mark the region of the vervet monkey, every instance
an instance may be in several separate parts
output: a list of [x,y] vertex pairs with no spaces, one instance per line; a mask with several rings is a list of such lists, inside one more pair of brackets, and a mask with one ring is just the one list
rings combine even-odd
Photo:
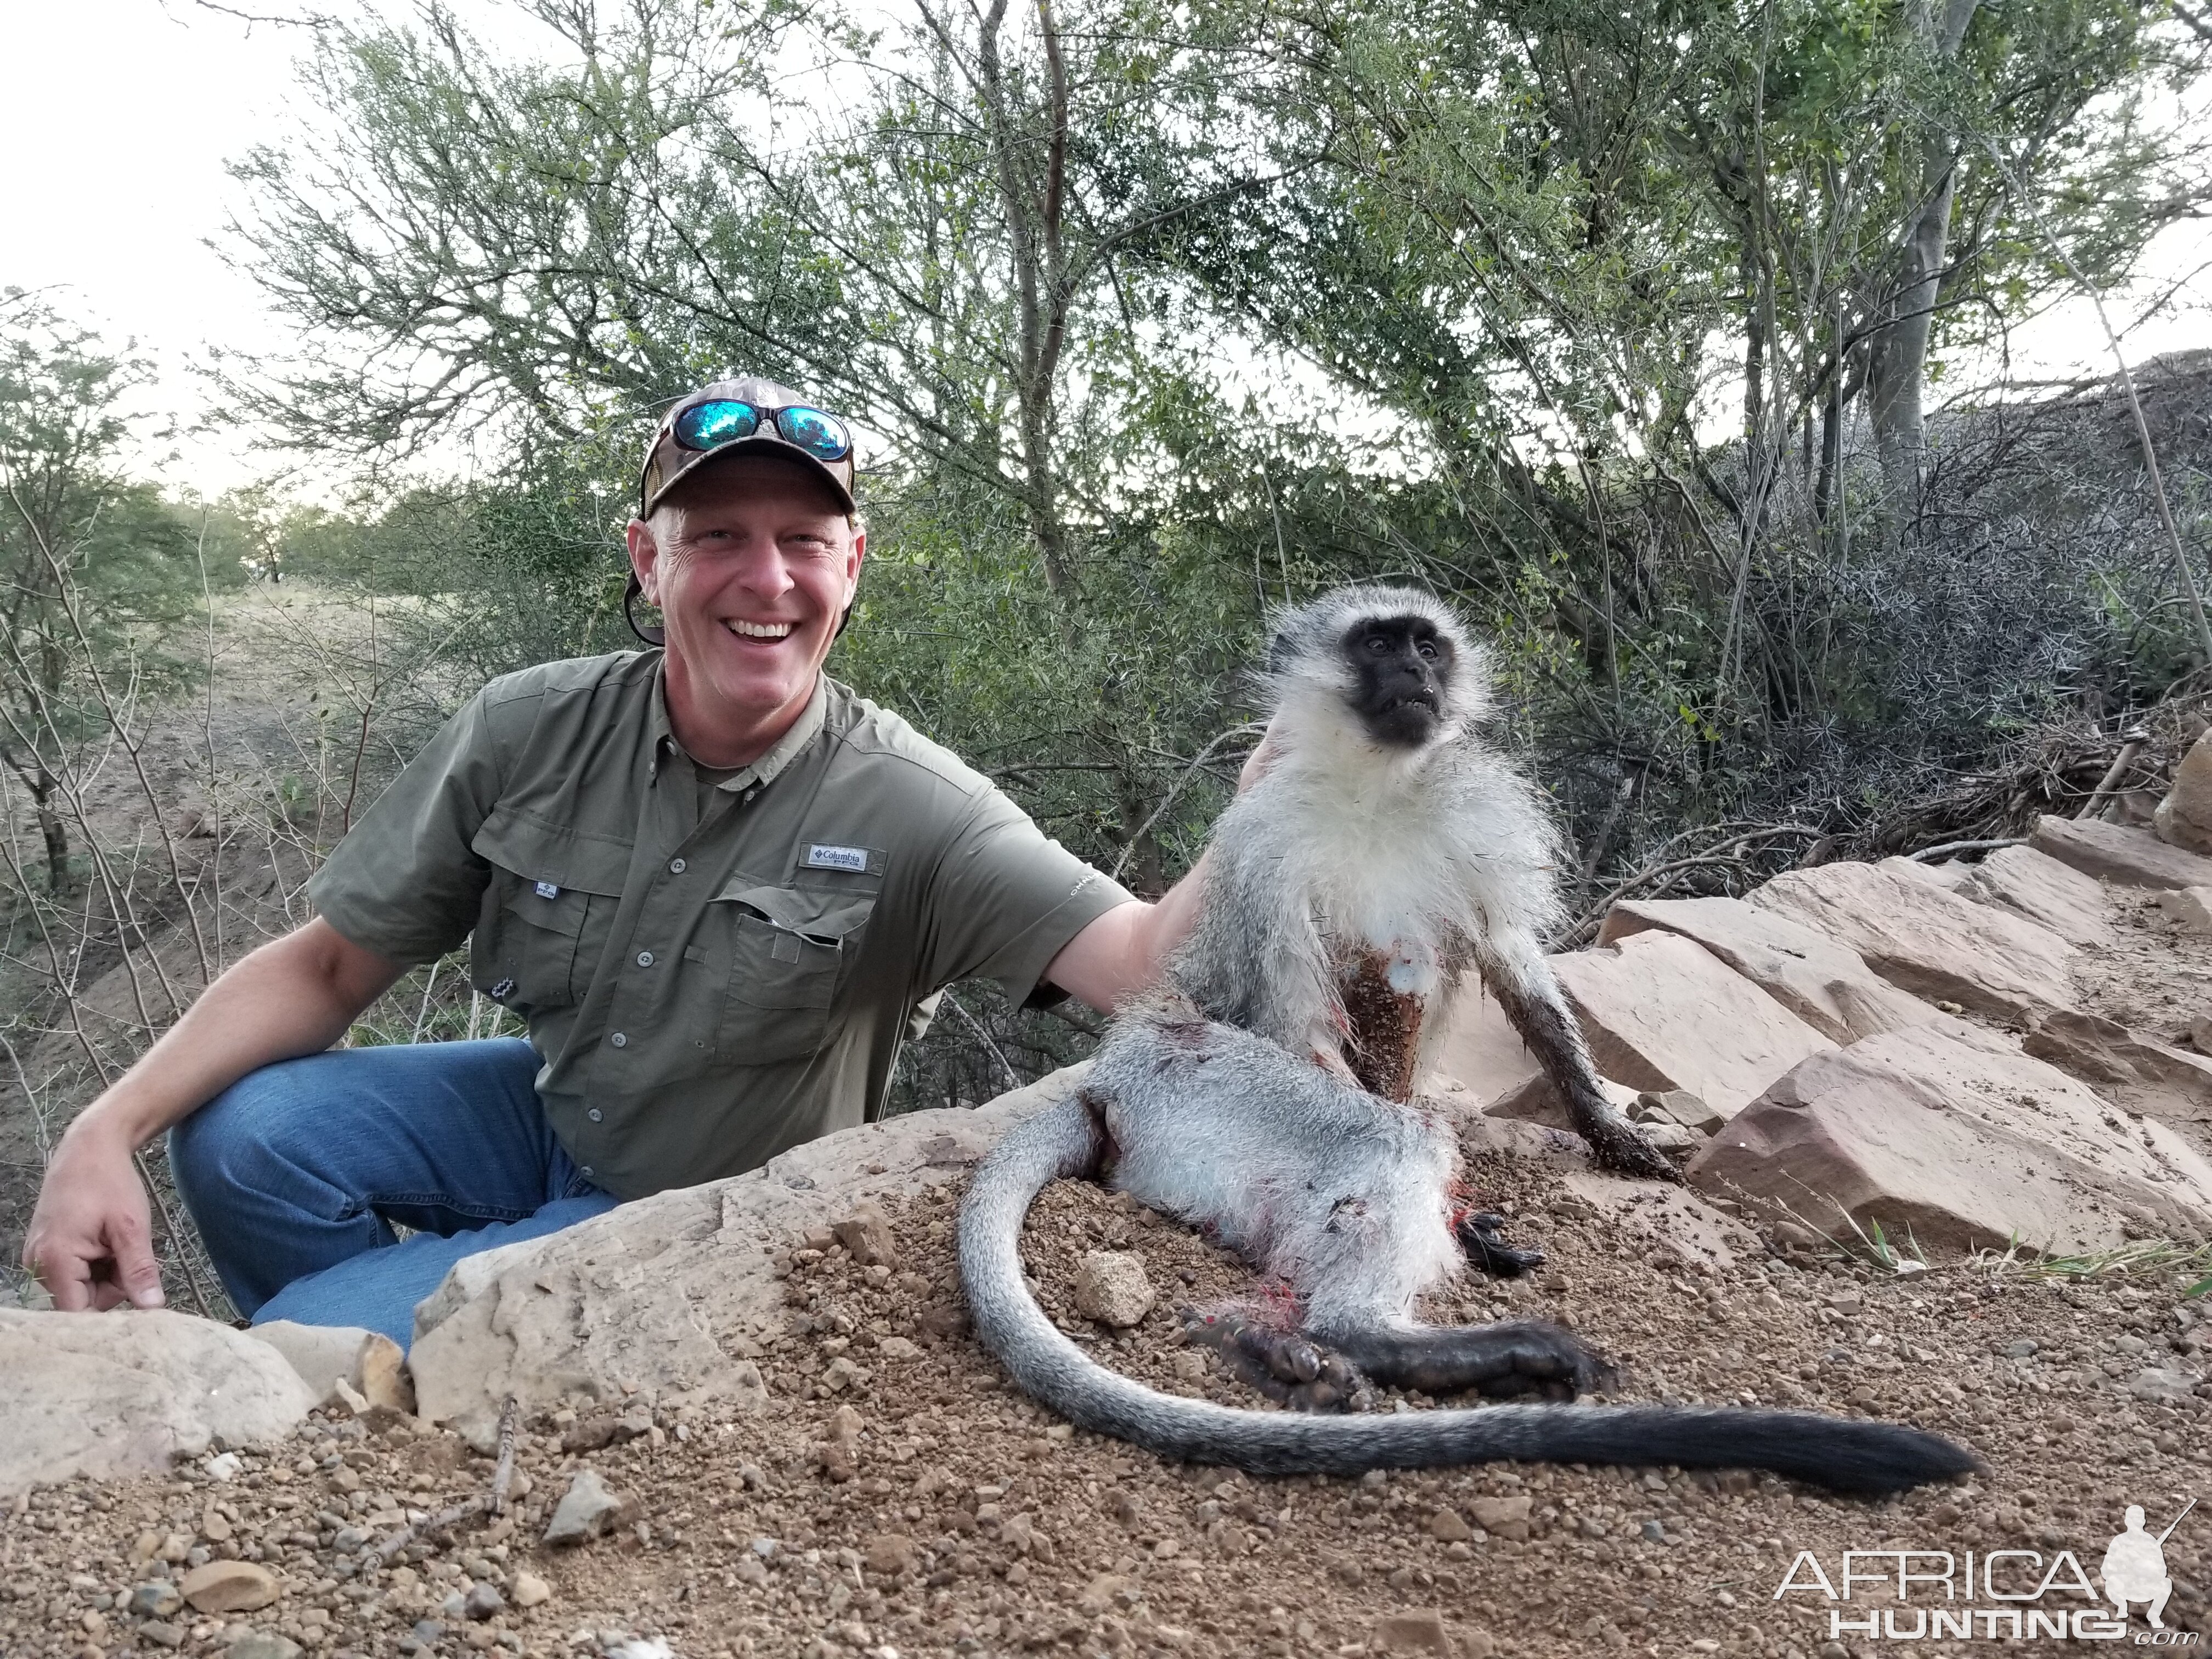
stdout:
[[1409,1101],[1420,1054],[1469,966],[1480,973],[1563,1092],[1600,1162],[1635,1175],[1674,1175],[1606,1099],[1543,959],[1540,938],[1556,912],[1557,841],[1530,786],[1472,730],[1489,699],[1483,655],[1445,608],[1409,590],[1358,586],[1334,592],[1285,620],[1271,657],[1273,763],[1215,826],[1200,921],[1152,1002],[1121,1011],[1077,1097],[1018,1126],[981,1167],[960,1217],[961,1271],[980,1337],[1025,1390],[1073,1422],[1170,1456],[1268,1473],[1348,1473],[1503,1459],[1764,1468],[1850,1491],[1889,1492],[1976,1468],[1972,1456],[1937,1437],[1893,1425],[1767,1411],[1541,1405],[1345,1417],[1246,1412],[1158,1394],[1097,1365],[1043,1318],[1021,1277],[1018,1230],[1036,1194],[1051,1178],[1101,1175],[1146,1206],[1197,1226],[1295,1292],[1295,1320],[1220,1316],[1188,1324],[1241,1375],[1285,1402],[1316,1410],[1370,1404],[1368,1379],[1429,1392],[1572,1398],[1608,1379],[1606,1365],[1564,1329],[1540,1322],[1431,1328],[1413,1319],[1415,1298],[1497,1247],[1475,1218],[1455,1220],[1455,1136],[1440,1118]]
[[1263,684],[1272,708],[1267,769],[1220,815],[1210,839],[1200,917],[1165,975],[1204,1014],[1348,1070],[1363,1085],[1394,1101],[1407,1099],[1457,997],[1477,974],[1566,1102],[1571,1121],[1603,1166],[1637,1176],[1676,1181],[1679,1172],[1608,1100],[1545,959],[1542,939],[1559,918],[1560,838],[1536,788],[1476,730],[1493,703],[1487,653],[1442,603],[1413,589],[1360,586],[1338,589],[1280,621]]
[[1767,1410],[1545,1404],[1350,1415],[1240,1410],[1156,1392],[1099,1365],[1046,1319],[1023,1279],[1018,1233],[1036,1194],[1053,1178],[1094,1176],[1208,1235],[1294,1291],[1296,1328],[1255,1316],[1185,1316],[1187,1334],[1218,1347],[1232,1370],[1285,1403],[1321,1410],[1364,1404],[1368,1378],[1441,1395],[1472,1389],[1493,1397],[1527,1393],[1563,1401],[1607,1381],[1607,1367],[1568,1331],[1536,1321],[1448,1328],[1415,1322],[1414,1298],[1462,1268],[1449,1207],[1458,1147],[1449,1126],[1419,1105],[1389,1102],[1257,1036],[1188,1014],[1166,997],[1117,1020],[1075,1096],[1019,1124],[980,1166],[959,1218],[960,1271],[979,1337],[1024,1391],[1076,1425],[1132,1442],[1165,1457],[1273,1474],[1435,1467],[1502,1459],[1764,1469],[1852,1492],[1888,1492],[1976,1468],[1974,1457],[1937,1436],[1893,1425]]

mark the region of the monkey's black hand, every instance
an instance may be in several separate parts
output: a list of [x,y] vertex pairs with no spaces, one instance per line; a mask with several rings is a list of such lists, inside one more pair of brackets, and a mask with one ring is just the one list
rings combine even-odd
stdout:
[[1473,1212],[1462,1217],[1454,1230],[1458,1242],[1471,1265],[1491,1277],[1512,1278],[1541,1265],[1547,1258],[1542,1249],[1515,1248],[1501,1236],[1505,1219],[1497,1213]]
[[1255,1323],[1232,1311],[1204,1316],[1188,1308],[1180,1310],[1184,1342],[1216,1348],[1231,1373],[1277,1401],[1300,1410],[1320,1412],[1366,1411],[1373,1408],[1372,1389],[1352,1365],[1297,1333],[1276,1330]]

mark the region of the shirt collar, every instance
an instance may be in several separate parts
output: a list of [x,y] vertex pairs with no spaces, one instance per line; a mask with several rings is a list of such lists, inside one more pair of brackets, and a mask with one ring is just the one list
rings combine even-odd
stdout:
[[[769,783],[820,734],[826,720],[827,677],[817,671],[812,694],[800,715],[771,748],[751,763],[718,783],[718,787],[729,791],[739,791]],[[659,757],[667,752],[686,753],[673,735],[665,702],[665,657],[654,675],[651,715],[657,774]]]

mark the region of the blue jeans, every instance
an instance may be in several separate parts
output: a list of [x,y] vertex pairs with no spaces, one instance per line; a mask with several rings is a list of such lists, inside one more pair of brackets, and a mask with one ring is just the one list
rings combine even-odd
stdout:
[[[276,1320],[374,1328],[409,1346],[416,1304],[432,1294],[454,1261],[480,1251],[550,1233],[615,1207],[617,1200],[580,1176],[552,1133],[533,1088],[538,1059],[526,1040],[510,1039],[347,1048],[271,1065],[244,1078],[171,1130],[168,1152],[175,1182],[232,1301],[255,1324]],[[392,1224],[416,1230],[402,1242]]]

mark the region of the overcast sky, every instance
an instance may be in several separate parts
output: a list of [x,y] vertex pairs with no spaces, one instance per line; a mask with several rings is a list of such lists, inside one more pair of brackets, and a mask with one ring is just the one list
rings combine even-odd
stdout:
[[[240,197],[223,165],[257,143],[281,142],[295,113],[287,106],[293,58],[309,45],[303,30],[242,21],[185,0],[103,0],[100,5],[0,2],[0,60],[10,67],[9,95],[0,101],[0,151],[12,161],[0,173],[0,284],[44,289],[58,307],[117,337],[134,337],[161,372],[145,406],[191,421],[204,410],[204,393],[190,370],[210,343],[252,353],[282,349],[286,337],[251,281],[209,249]],[[2212,343],[2212,288],[2202,269],[2212,254],[2212,228],[2198,225],[2172,233],[2147,261],[2144,290],[2186,283],[2192,301],[2185,314],[2163,319],[2130,335],[2130,357]],[[2014,374],[2025,378],[2101,370],[2110,363],[2087,306],[2074,302],[2021,331],[2014,341]],[[271,469],[234,434],[181,439],[158,469],[167,482],[216,493]],[[236,10],[281,11],[297,0],[237,0]],[[493,21],[494,33],[518,45],[530,35]],[[465,9],[477,21],[496,20],[489,0]],[[2125,323],[2130,307],[2116,301],[2114,322]]]

